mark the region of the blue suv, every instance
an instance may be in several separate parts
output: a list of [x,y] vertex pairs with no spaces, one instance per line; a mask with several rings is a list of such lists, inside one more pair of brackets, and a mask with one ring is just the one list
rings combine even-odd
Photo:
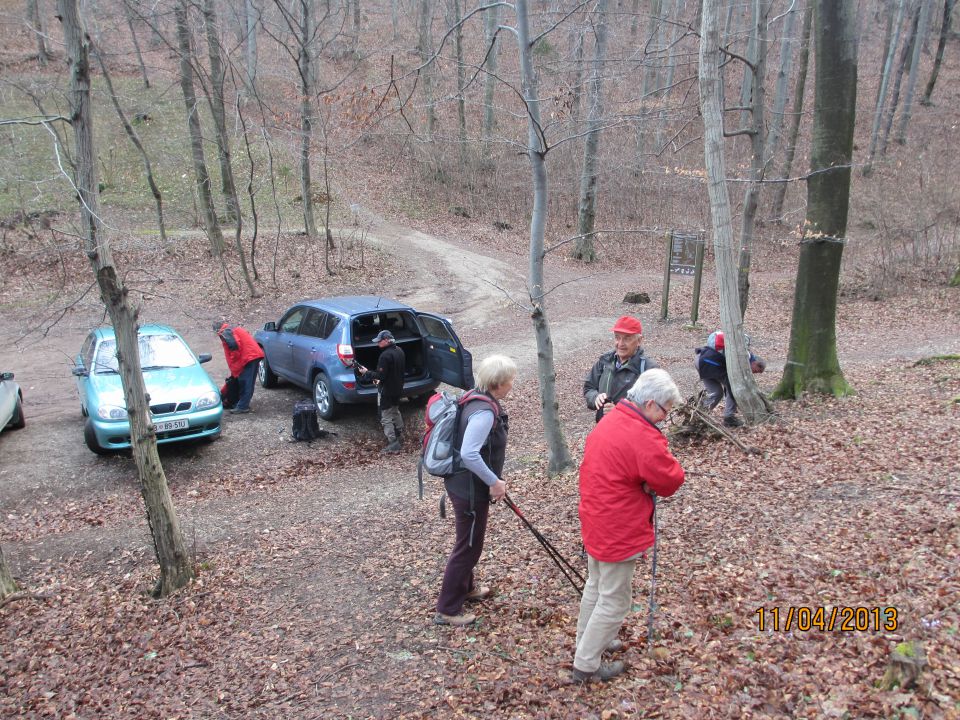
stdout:
[[342,404],[376,402],[377,386],[359,379],[355,364],[375,369],[380,350],[373,338],[382,330],[390,330],[406,359],[404,396],[414,400],[426,400],[441,382],[465,389],[473,387],[472,356],[463,347],[448,319],[428,313],[419,312],[408,306],[382,297],[370,296],[344,296],[298,302],[284,313],[277,322],[268,322],[253,335],[265,354],[259,369],[259,381],[264,388],[276,387],[280,378],[311,391],[320,417],[329,420],[335,418]]

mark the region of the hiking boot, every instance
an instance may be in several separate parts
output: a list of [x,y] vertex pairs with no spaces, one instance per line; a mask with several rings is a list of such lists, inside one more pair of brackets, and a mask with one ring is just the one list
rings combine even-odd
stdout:
[[619,652],[623,650],[625,646],[623,642],[619,638],[615,638],[605,647],[604,652],[610,653],[614,653]]
[[739,427],[744,425],[744,422],[739,418],[735,416],[728,416],[723,419],[723,425],[726,427]]
[[448,615],[443,613],[437,612],[434,618],[434,623],[439,625],[462,626],[468,625],[474,623],[477,617],[474,613],[461,613],[457,615]]
[[392,440],[381,452],[381,454],[398,454],[401,450],[401,446],[399,440]]
[[491,594],[491,588],[487,586],[479,586],[481,587],[476,587],[467,594],[465,598],[466,601],[479,601],[488,598]]
[[578,683],[599,682],[605,682],[621,674],[625,669],[625,663],[622,661],[615,661],[608,663],[602,663],[600,667],[594,672],[586,672],[580,670],[574,666],[573,671],[573,680]]

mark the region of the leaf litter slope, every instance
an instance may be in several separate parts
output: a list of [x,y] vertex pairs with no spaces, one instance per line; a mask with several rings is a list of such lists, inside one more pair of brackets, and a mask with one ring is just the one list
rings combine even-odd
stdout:
[[[174,495],[201,569],[196,587],[160,602],[144,598],[155,568],[135,488],[121,485],[102,508],[91,497],[61,498],[63,510],[38,509],[31,523],[15,521],[4,548],[28,570],[23,579],[48,597],[16,601],[0,609],[3,638],[0,709],[24,717],[469,717],[871,717],[956,715],[960,689],[958,633],[958,452],[956,444],[960,366],[955,359],[914,366],[909,345],[885,345],[869,328],[891,328],[919,348],[958,349],[949,328],[957,315],[957,295],[917,289],[910,300],[934,311],[907,319],[900,304],[850,301],[840,316],[874,320],[839,329],[846,370],[859,395],[841,400],[812,399],[777,406],[782,421],[740,433],[758,453],[748,456],[722,441],[674,446],[690,475],[684,489],[662,505],[656,653],[647,653],[645,634],[649,565],[643,562],[635,580],[635,604],[623,632],[630,671],[613,684],[585,689],[567,684],[577,609],[576,596],[516,518],[501,506],[493,510],[480,577],[498,592],[480,608],[478,626],[453,630],[429,622],[451,536],[450,521],[437,518],[438,483],[431,481],[424,503],[415,494],[413,439],[399,458],[381,459],[374,418],[359,413],[348,416],[335,443],[282,445],[261,426],[284,423],[296,390],[258,391],[256,423],[230,424],[223,440],[191,458],[174,455]],[[438,285],[463,294],[452,314],[469,347],[504,348],[520,361],[522,375],[506,405],[512,417],[508,477],[515,501],[566,556],[579,563],[576,475],[545,479],[529,317],[447,272],[442,258],[482,252],[474,243],[413,240],[388,227],[383,292],[427,300]],[[549,304],[564,341],[557,344],[559,403],[576,451],[593,423],[578,394],[581,375],[605,346],[609,321],[628,309],[619,303],[624,289],[656,287],[657,272],[607,267],[602,283],[586,281],[560,287]],[[897,607],[896,632],[758,631],[756,609],[820,606]],[[755,342],[775,365],[783,363],[789,291],[759,274],[751,323]],[[703,339],[677,322],[657,324],[649,307],[641,309],[648,351],[678,377],[686,394],[693,386],[689,350]],[[889,692],[876,689],[892,649],[904,639],[923,643],[928,666],[924,688]],[[555,260],[549,270],[561,282],[583,271]],[[494,266],[516,267],[516,256],[500,252]],[[768,391],[777,376],[760,377]],[[653,256],[639,266],[658,268]],[[704,322],[717,322],[705,306]],[[504,271],[503,284],[518,280]]]

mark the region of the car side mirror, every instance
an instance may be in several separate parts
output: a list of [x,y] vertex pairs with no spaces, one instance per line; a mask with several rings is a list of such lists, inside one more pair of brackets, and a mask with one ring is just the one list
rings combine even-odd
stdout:
[[10,372],[4,372],[0,374],[0,381],[11,381],[15,378],[14,373]]
[[265,331],[276,331],[276,323],[272,321],[265,323],[263,329]]
[[77,366],[72,369],[72,375],[78,377],[87,377],[89,373],[83,366]]
[[212,355],[209,353],[200,353],[198,356],[198,362],[201,364],[206,363],[212,360]]

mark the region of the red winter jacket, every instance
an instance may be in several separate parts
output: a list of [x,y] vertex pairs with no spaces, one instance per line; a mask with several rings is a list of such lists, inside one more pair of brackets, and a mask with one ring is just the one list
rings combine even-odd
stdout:
[[245,366],[252,361],[262,359],[265,355],[254,338],[244,329],[224,323],[217,332],[222,342],[225,356],[228,367],[232,376],[239,377]]
[[666,438],[656,427],[640,414],[640,409],[628,400],[623,400],[597,424],[587,438],[579,475],[581,532],[585,548],[592,557],[602,562],[621,562],[646,550],[654,544],[654,529],[652,523],[653,499],[642,487],[644,482],[660,496],[671,496],[684,483],[684,470],[669,451]]

